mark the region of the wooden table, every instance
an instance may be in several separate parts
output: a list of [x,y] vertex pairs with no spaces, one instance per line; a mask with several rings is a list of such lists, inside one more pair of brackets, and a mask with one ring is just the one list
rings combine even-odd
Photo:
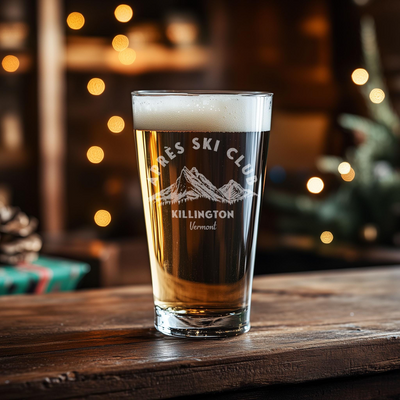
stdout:
[[216,340],[189,340],[165,337],[153,328],[152,294],[150,286],[128,287],[36,296],[12,296],[0,298],[0,399],[71,399],[75,398],[96,399],[153,399],[197,394],[196,398],[240,399],[301,399],[359,399],[398,398],[400,392],[400,268],[384,268],[296,274],[255,278],[252,311],[252,328],[249,333],[238,337]]

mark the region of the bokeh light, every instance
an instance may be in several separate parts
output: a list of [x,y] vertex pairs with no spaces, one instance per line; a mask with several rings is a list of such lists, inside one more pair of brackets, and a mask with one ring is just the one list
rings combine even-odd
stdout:
[[349,182],[353,181],[355,177],[355,172],[353,168],[351,168],[349,172],[346,174],[342,174],[341,176],[344,181]]
[[111,221],[111,214],[106,210],[99,210],[95,213],[94,220],[97,225],[101,227],[105,227],[109,225]]
[[378,104],[381,103],[384,99],[385,98],[385,94],[383,90],[378,88],[376,88],[372,90],[371,91],[369,96],[372,103]]
[[97,164],[101,162],[104,158],[104,152],[102,148],[98,146],[92,146],[88,149],[87,153],[87,157],[90,162],[94,164]]
[[323,190],[324,186],[324,183],[322,179],[318,177],[313,177],[309,179],[307,183],[307,187],[308,191],[314,194],[318,194],[319,193]]
[[369,78],[369,74],[368,73],[365,69],[361,68],[357,68],[359,69],[355,69],[352,74],[351,77],[354,83],[358,85],[363,85],[367,82]]
[[351,165],[347,162],[343,162],[339,164],[338,168],[338,172],[341,174],[348,174],[351,170]]
[[100,95],[104,92],[105,88],[105,84],[103,80],[99,78],[92,78],[88,83],[87,88],[90,94],[95,95]]
[[74,30],[78,30],[82,28],[84,26],[85,20],[84,16],[81,13],[77,12],[73,12],[69,14],[67,18],[67,23],[70,28]]
[[20,64],[19,60],[16,56],[12,55],[8,55],[4,57],[2,61],[2,66],[5,71],[10,72],[14,72],[19,68]]
[[122,118],[118,116],[112,116],[108,121],[107,125],[109,129],[112,133],[118,134],[118,133],[122,132],[125,126],[125,122],[124,122],[123,118]]
[[133,15],[133,11],[131,7],[125,4],[121,4],[115,9],[114,14],[116,19],[120,22],[126,23],[127,22],[131,19]]
[[324,231],[320,236],[320,238],[321,242],[325,244],[329,244],[333,241],[334,237],[332,233],[333,232],[328,231]]
[[112,45],[115,50],[120,52],[121,51],[125,50],[129,45],[129,40],[127,36],[123,35],[120,34],[120,35],[115,36],[112,42]]
[[363,235],[365,240],[370,242],[375,241],[378,235],[378,233],[377,229],[374,225],[370,224],[367,225],[366,224],[363,230]]
[[129,65],[133,63],[135,61],[136,57],[136,53],[133,49],[129,48],[128,48],[124,50],[120,52],[119,51],[118,57],[120,62],[125,65]]

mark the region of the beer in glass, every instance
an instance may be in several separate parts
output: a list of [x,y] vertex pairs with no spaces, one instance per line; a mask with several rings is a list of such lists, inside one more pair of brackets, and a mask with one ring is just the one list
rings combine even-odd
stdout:
[[132,93],[134,129],[151,267],[155,310],[155,327],[166,335],[189,337],[221,337],[241,334],[250,330],[250,304],[258,225],[265,179],[268,142],[271,120],[272,94],[263,92],[149,91],[138,91]]

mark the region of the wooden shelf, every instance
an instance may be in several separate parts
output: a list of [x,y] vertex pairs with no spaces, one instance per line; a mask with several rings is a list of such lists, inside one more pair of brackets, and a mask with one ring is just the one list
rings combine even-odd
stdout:
[[66,49],[66,66],[69,71],[82,72],[111,72],[130,75],[142,74],[147,72],[168,71],[191,71],[205,68],[208,64],[210,57],[210,52],[208,48],[196,45],[184,47],[169,47],[159,44],[151,44],[135,49],[136,53],[136,59],[132,65],[122,65],[118,58],[118,52],[112,48],[110,41],[100,38],[88,38],[82,37],[69,40]]

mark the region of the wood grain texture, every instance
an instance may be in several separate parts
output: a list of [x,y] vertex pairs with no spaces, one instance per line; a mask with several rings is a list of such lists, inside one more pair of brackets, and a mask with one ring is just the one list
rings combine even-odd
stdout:
[[376,268],[353,271],[308,273],[256,278],[254,282],[250,333],[238,337],[215,340],[191,340],[165,337],[153,328],[153,305],[150,285],[37,296],[12,296],[0,298],[0,398],[12,399],[131,398],[151,399],[239,390],[256,390],[274,385],[294,384],[334,378],[352,377],[400,370],[400,268]]

